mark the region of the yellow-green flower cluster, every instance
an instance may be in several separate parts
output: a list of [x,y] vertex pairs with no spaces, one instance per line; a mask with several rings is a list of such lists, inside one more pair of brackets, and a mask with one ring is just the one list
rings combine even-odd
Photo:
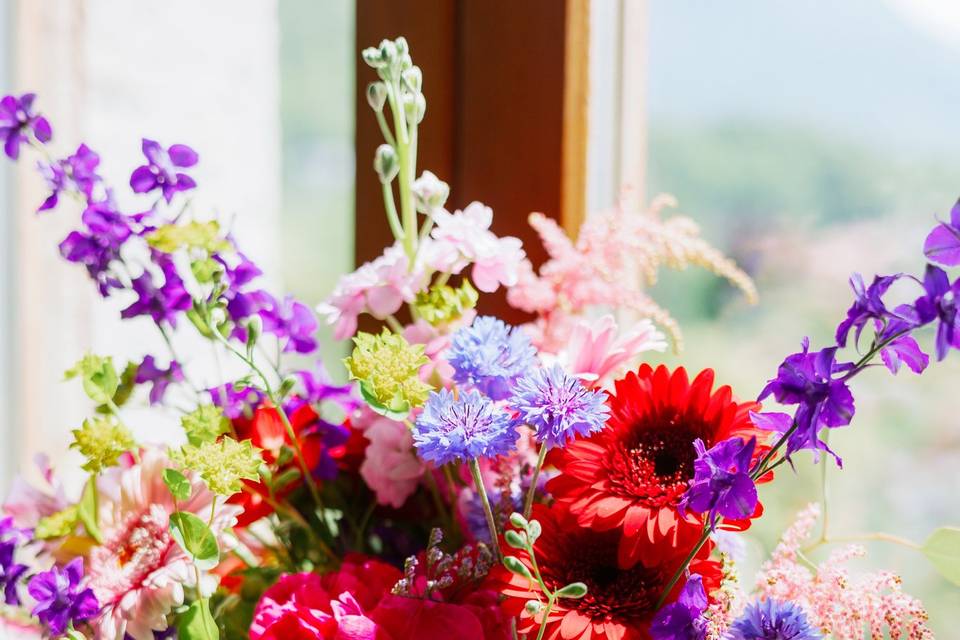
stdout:
[[464,279],[460,287],[456,288],[446,285],[434,285],[429,290],[418,294],[414,304],[419,316],[434,326],[446,324],[461,317],[464,312],[474,307],[478,299],[478,293],[468,280]]
[[74,531],[79,520],[78,505],[72,505],[62,510],[42,518],[38,521],[34,530],[34,535],[37,539],[44,540],[62,537],[69,535]]
[[83,468],[92,473],[98,473],[102,470],[116,465],[120,455],[134,448],[135,442],[129,430],[110,416],[99,416],[84,421],[80,429],[73,430],[74,441],[69,447],[79,451],[86,459]]
[[211,442],[230,430],[230,424],[220,408],[214,405],[201,405],[189,414],[185,415],[181,418],[181,424],[191,445],[198,446],[205,442]]
[[93,401],[99,404],[106,404],[111,402],[120,384],[120,380],[118,376],[111,357],[104,357],[91,354],[87,354],[70,369],[65,372],[65,379],[80,378],[85,392]]
[[196,221],[186,223],[162,225],[147,236],[147,241],[150,246],[165,253],[172,253],[182,248],[193,249],[202,249],[210,254],[230,250],[230,243],[221,236],[219,224],[215,221],[202,222]]
[[405,418],[411,409],[422,405],[426,400],[430,386],[419,378],[419,369],[430,360],[424,355],[423,345],[411,345],[401,335],[395,334],[384,328],[380,335],[360,333],[354,338],[355,347],[351,356],[343,360],[353,380],[359,380],[362,396],[374,410],[395,419]]
[[185,445],[179,452],[175,452],[170,456],[185,469],[196,472],[212,492],[222,496],[230,496],[242,491],[242,480],[255,480],[259,478],[258,470],[263,461],[259,450],[252,446],[249,440],[239,442],[229,437],[225,437],[215,442],[208,441],[196,446],[191,444]]

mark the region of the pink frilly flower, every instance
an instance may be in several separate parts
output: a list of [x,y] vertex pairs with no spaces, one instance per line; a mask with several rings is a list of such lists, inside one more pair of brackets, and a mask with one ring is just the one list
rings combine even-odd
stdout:
[[635,323],[624,335],[618,337],[618,326],[612,315],[605,315],[595,321],[580,318],[575,321],[563,348],[558,355],[558,359],[572,374],[593,385],[601,386],[616,377],[626,368],[633,364],[641,353],[648,351],[665,351],[667,344],[664,335],[656,329],[652,322],[645,319]]
[[353,422],[369,441],[364,453],[364,459],[360,467],[361,476],[374,493],[379,504],[400,508],[416,490],[425,470],[424,463],[417,457],[413,447],[413,439],[409,428],[402,423],[366,411],[364,416]]
[[40,519],[54,514],[66,508],[69,504],[63,486],[55,476],[49,462],[49,458],[44,454],[38,454],[35,458],[35,463],[46,485],[42,488],[38,488],[19,475],[15,478],[7,497],[0,510],[3,514],[11,516],[16,527],[34,529]]
[[[171,537],[169,525],[170,516],[175,510],[173,499],[162,478],[163,470],[172,464],[160,449],[150,448],[143,451],[138,464],[109,469],[99,478],[100,505],[99,514],[104,543],[91,549],[89,560],[89,584],[103,608],[95,624],[102,639],[124,638],[124,633],[135,640],[153,640],[155,632],[167,629],[167,615],[184,601],[184,589],[196,586],[195,573],[189,557]],[[195,481],[191,498],[179,504],[180,511],[193,513],[205,521],[209,518],[215,496],[201,483]],[[215,508],[211,529],[216,536],[234,524],[240,508],[222,503]],[[214,579],[208,578],[212,584],[202,584],[203,591],[212,591]]]
[[442,209],[436,210],[431,214],[436,224],[431,234],[432,241],[425,252],[428,266],[440,272],[458,274],[472,263],[471,278],[478,291],[494,292],[502,285],[508,287],[514,286],[518,280],[519,270],[525,259],[521,241],[513,236],[498,237],[490,230],[493,214],[492,209],[478,202],[473,202],[463,210],[450,213]]
[[326,317],[327,323],[334,326],[334,337],[338,340],[349,338],[356,333],[359,314],[366,313],[382,319],[398,311],[404,303],[412,302],[417,294],[426,284],[426,275],[417,264],[412,268],[402,245],[396,243],[385,250],[383,255],[371,262],[366,263],[353,272],[342,277],[331,295],[317,307],[317,313]]
[[370,619],[365,612],[374,609],[401,576],[398,569],[374,559],[352,553],[346,557],[339,570],[322,575],[310,573],[284,575],[264,593],[257,605],[250,631],[250,640],[390,640],[390,636]]

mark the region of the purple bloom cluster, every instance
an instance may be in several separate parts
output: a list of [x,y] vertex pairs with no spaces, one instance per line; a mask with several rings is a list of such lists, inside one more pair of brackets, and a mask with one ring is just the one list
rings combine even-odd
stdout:
[[232,420],[243,417],[250,418],[258,405],[262,402],[265,397],[264,393],[255,387],[246,386],[239,388],[232,383],[228,383],[221,386],[206,390],[210,395],[213,404],[220,407],[226,417]]
[[509,397],[512,384],[536,364],[536,351],[529,338],[521,329],[510,327],[496,317],[480,316],[475,319],[471,326],[462,328],[454,333],[446,358],[454,369],[454,380],[460,385],[478,389],[494,400],[502,400]]
[[0,138],[3,142],[4,152],[11,159],[16,160],[19,156],[20,146],[24,143],[29,143],[31,135],[42,143],[48,142],[52,137],[52,129],[46,118],[34,112],[33,106],[36,96],[32,93],[27,93],[18,98],[11,95],[5,96],[0,102]]
[[820,449],[829,451],[828,447],[818,436],[821,427],[837,427],[849,424],[855,412],[853,396],[847,385],[847,374],[854,368],[851,363],[836,363],[837,347],[831,347],[813,353],[809,352],[809,338],[803,338],[801,352],[788,356],[779,367],[777,377],[769,381],[759,396],[759,401],[772,394],[779,403],[789,405],[794,404],[799,405],[793,420],[797,425],[787,442],[786,456],[803,449]]
[[[951,348],[960,348],[960,314],[958,310],[960,278],[952,282],[944,269],[928,263],[923,280],[902,274],[876,276],[868,287],[858,273],[850,281],[855,300],[837,329],[835,345],[811,353],[808,338],[803,340],[801,352],[788,356],[779,367],[776,377],[770,380],[759,396],[760,401],[771,395],[781,404],[798,405],[795,414],[771,413],[754,415],[754,419],[764,428],[787,434],[785,456],[789,460],[792,453],[804,449],[829,450],[819,435],[821,429],[849,425],[855,411],[854,400],[847,382],[867,367],[874,356],[879,355],[887,368],[896,375],[903,364],[919,375],[929,365],[929,356],[922,351],[912,333],[925,325],[936,324],[935,353],[938,360],[944,359]],[[929,233],[924,246],[925,255],[932,261],[947,266],[960,266],[960,201],[951,209],[951,222],[941,222]],[[884,299],[890,288],[900,280],[921,283],[924,292],[911,304],[902,304],[890,309]],[[837,362],[837,349],[846,346],[850,333],[854,331],[854,345],[859,348],[862,333],[870,325],[873,329],[873,338],[869,351],[856,362]]]
[[83,575],[83,557],[77,557],[61,569],[55,566],[49,570],[37,574],[30,579],[27,590],[37,603],[31,613],[48,627],[52,637],[58,637],[64,634],[69,626],[92,618],[98,613],[100,606],[91,588],[80,588]]
[[7,605],[15,606],[20,604],[18,585],[27,570],[26,566],[17,562],[15,557],[18,547],[27,539],[25,531],[15,526],[12,517],[0,518],[0,587],[3,591],[4,601]]
[[561,446],[578,435],[585,436],[602,429],[609,415],[609,409],[606,405],[606,393],[600,390],[588,390],[579,379],[566,373],[558,364],[548,368],[534,369],[517,380],[512,389],[512,395],[507,404],[518,413],[515,422],[519,425],[524,424],[529,425],[535,430],[537,442],[546,443],[550,448]]
[[183,382],[184,378],[183,372],[179,363],[173,361],[165,368],[158,367],[153,355],[147,355],[139,365],[134,380],[135,384],[144,384],[148,383],[152,384],[149,396],[150,404],[161,404],[167,388],[170,384]]
[[680,505],[681,514],[688,510],[698,513],[709,513],[708,522],[714,523],[718,514],[729,519],[741,519],[751,516],[755,511],[758,501],[756,485],[751,476],[751,463],[756,444],[755,436],[746,442],[741,437],[734,437],[718,443],[708,450],[700,438],[693,443],[698,456],[694,464],[695,476]]
[[423,411],[416,421],[413,431],[414,444],[421,458],[438,466],[459,460],[466,461],[481,458],[492,458],[509,453],[514,447],[519,435],[508,413],[491,400],[474,389],[459,393],[459,397],[447,389],[442,389],[438,392],[431,392]]
[[792,602],[772,599],[749,603],[739,618],[733,622],[723,640],[821,640],[824,636],[811,625],[802,609]]
[[661,608],[654,617],[650,629],[653,640],[702,640],[705,636],[707,622],[701,617],[708,605],[708,600],[702,582],[701,576],[694,574],[688,578],[680,595],[676,601]]
[[157,325],[168,324],[175,327],[178,315],[192,307],[192,298],[179,275],[173,260],[170,256],[154,250],[152,258],[154,264],[159,267],[163,277],[163,283],[158,285],[152,272],[147,270],[132,280],[132,287],[138,299],[121,311],[121,317],[125,319],[141,316],[150,316]]
[[44,211],[55,208],[59,202],[59,195],[64,192],[81,194],[88,202],[96,202],[106,198],[106,193],[96,194],[97,189],[103,184],[96,171],[100,161],[99,155],[93,151],[85,144],[81,144],[75,153],[64,159],[58,160],[49,164],[41,163],[39,169],[51,189],[51,193],[37,210]]
[[148,162],[134,170],[130,179],[130,186],[135,193],[148,193],[159,189],[168,204],[178,192],[190,190],[196,187],[196,182],[188,175],[177,170],[195,166],[199,159],[198,155],[191,147],[181,144],[175,144],[165,149],[157,141],[142,139],[142,151]]

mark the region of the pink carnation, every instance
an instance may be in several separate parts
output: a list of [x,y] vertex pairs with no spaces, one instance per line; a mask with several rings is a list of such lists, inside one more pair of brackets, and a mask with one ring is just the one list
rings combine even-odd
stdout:
[[463,210],[452,213],[440,209],[431,213],[436,224],[431,234],[433,240],[426,251],[428,266],[440,272],[458,274],[472,263],[471,279],[478,290],[486,292],[496,291],[500,285],[513,286],[518,282],[519,270],[525,259],[521,241],[513,236],[497,237],[490,229],[493,214],[490,208],[478,202],[473,202]]
[[[195,586],[195,573],[190,559],[171,537],[169,526],[170,515],[175,511],[173,499],[162,478],[163,470],[172,464],[158,449],[147,449],[142,453],[140,462],[126,468],[113,468],[103,474],[98,484],[100,495],[100,523],[105,543],[92,549],[89,558],[89,584],[103,608],[96,624],[103,638],[123,637],[124,632],[135,640],[154,640],[153,632],[167,629],[167,615],[184,601],[184,589]],[[179,504],[180,510],[192,513],[207,521],[215,496],[201,483],[195,481],[191,498]],[[217,507],[211,529],[218,535],[233,524],[240,508],[224,504]],[[203,586],[212,591],[213,584]]]
[[358,316],[363,313],[368,313],[380,319],[397,312],[405,302],[412,302],[417,294],[426,284],[425,275],[420,267],[415,265],[413,269],[403,248],[398,242],[385,250],[383,255],[371,262],[366,263],[355,271],[342,277],[331,295],[322,303],[317,306],[317,312],[326,317],[328,324],[333,325],[335,339],[342,340],[353,336],[357,330]]
[[416,490],[425,470],[423,462],[417,457],[413,448],[413,439],[409,428],[402,423],[378,415],[364,426],[359,426],[370,443],[365,449],[364,460],[360,467],[360,473],[365,482],[375,492],[378,504],[400,508]]

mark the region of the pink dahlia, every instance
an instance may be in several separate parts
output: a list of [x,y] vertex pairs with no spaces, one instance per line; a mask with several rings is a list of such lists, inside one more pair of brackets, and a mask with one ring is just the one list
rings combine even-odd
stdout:
[[[114,468],[105,473],[98,484],[100,495],[100,521],[104,542],[91,550],[89,560],[89,585],[103,608],[96,623],[101,638],[123,638],[124,634],[137,640],[153,640],[155,632],[167,629],[167,615],[184,601],[184,589],[196,586],[195,572],[187,555],[170,536],[169,519],[175,508],[172,497],[162,478],[163,470],[172,464],[159,449],[148,449],[143,452],[139,463],[125,468]],[[206,521],[209,516],[215,496],[200,483],[195,481],[191,498],[179,504],[180,510],[192,513]],[[233,524],[240,509],[232,505],[217,505],[211,529],[218,535]],[[203,584],[203,588],[212,590],[213,585]]]

